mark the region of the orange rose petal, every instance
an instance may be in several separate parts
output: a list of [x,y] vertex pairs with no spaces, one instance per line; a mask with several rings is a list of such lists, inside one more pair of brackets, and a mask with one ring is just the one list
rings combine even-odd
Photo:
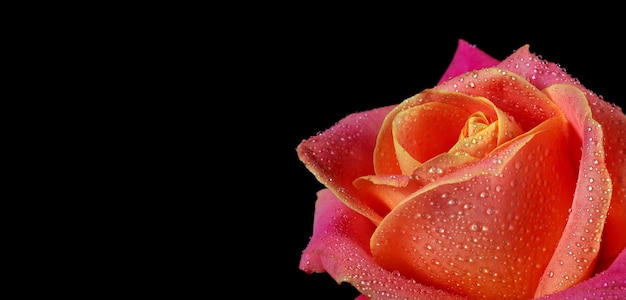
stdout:
[[438,102],[429,102],[424,104],[402,110],[396,115],[392,124],[392,128],[394,144],[396,151],[396,156],[403,174],[411,174],[420,165],[413,162],[416,161],[420,163],[424,162],[441,153],[446,152],[457,142],[460,132],[463,127],[465,120],[469,115],[469,112],[459,107],[444,103]]
[[549,118],[560,114],[559,109],[549,98],[536,88],[523,77],[511,72],[496,68],[487,68],[482,70],[469,72],[454,79],[443,83],[435,88],[438,90],[464,93],[471,96],[480,96],[489,100],[497,107],[510,116],[515,116],[515,121],[525,131],[532,129],[540,123]]
[[[491,120],[497,119],[497,114],[490,103],[483,99],[470,97],[462,94],[428,89],[407,99],[394,108],[387,116],[382,125],[377,141],[374,156],[374,167],[377,174],[397,174],[412,175],[411,167],[420,165],[416,162],[422,162],[433,157],[436,152],[430,149],[442,149],[444,153],[453,145],[447,139],[441,143],[449,148],[440,145],[436,135],[443,130],[452,131],[455,127],[457,134],[454,140],[458,139],[458,134],[468,116],[473,112],[481,111]],[[410,112],[416,112],[427,118],[437,118],[437,113],[427,117],[423,112],[429,108],[414,110],[413,109],[428,103],[440,103],[429,107],[435,107],[442,110],[445,114],[439,118],[452,122],[442,127],[440,121],[423,122],[420,118],[416,118]],[[411,133],[415,130],[408,125],[417,123],[431,130]],[[426,139],[418,139],[419,143],[410,141],[411,139],[430,134],[431,140],[426,144]],[[414,161],[404,158],[406,152],[413,157]],[[410,167],[400,167],[399,160]],[[459,120],[454,120],[453,116],[458,116]],[[415,146],[424,146],[423,150]],[[407,125],[402,125],[405,121]],[[451,129],[446,129],[449,125]],[[402,146],[398,150],[397,146]],[[461,114],[462,110],[466,112]],[[457,125],[460,121],[461,125]],[[403,113],[408,110],[408,113]]]
[[389,270],[397,270],[403,275],[433,286],[473,298],[531,298],[564,228],[567,218],[575,182],[575,170],[568,155],[568,147],[580,145],[570,143],[562,133],[566,125],[565,118],[555,117],[542,123],[536,128],[510,141],[508,146],[497,149],[483,160],[442,178],[423,188],[410,198],[399,205],[384,219],[373,234],[370,245],[373,256],[380,265]]
[[413,176],[399,175],[380,175],[364,176],[359,178],[354,181],[354,186],[362,191],[360,199],[352,199],[361,203],[357,204],[352,203],[352,206],[363,207],[368,207],[372,210],[367,212],[363,215],[372,220],[375,224],[379,224],[386,215],[395,207],[413,193],[425,185],[432,182],[449,173],[457,170],[478,159],[467,155],[456,155],[444,153],[435,157],[418,167]]
[[375,214],[364,215],[370,219],[376,224],[380,223],[383,217],[389,213],[393,207],[402,201],[416,190],[425,184],[412,179],[410,176],[402,175],[373,175],[358,178],[354,182],[354,186],[363,192],[364,196],[357,200],[364,202],[357,206],[366,206],[371,208]]
[[478,134],[489,125],[492,121],[488,119],[486,115],[483,112],[479,111],[475,112],[467,119],[466,124],[461,134],[464,137],[466,137]]
[[343,201],[352,208],[366,215],[376,215],[370,207],[361,205],[363,202],[356,200],[360,198],[362,192],[353,186],[353,181],[358,177],[374,174],[374,170],[372,164],[375,145],[379,129],[385,117],[393,107],[388,106],[364,112],[352,114],[346,117],[330,128],[323,132],[300,143],[296,150],[299,158],[317,179],[320,182],[330,189]]
[[519,135],[523,133],[523,129],[516,123],[515,119],[494,105],[494,109],[498,116],[498,125],[497,144],[501,145]]
[[481,158],[490,152],[497,146],[498,127],[498,123],[497,121],[490,124],[486,127],[470,136],[461,138],[449,151],[450,153],[457,154],[464,154],[472,156],[472,157]]
[[375,227],[368,219],[347,207],[326,188],[318,192],[318,199],[315,205],[315,213],[313,227],[313,235],[301,257],[299,268],[306,273],[319,273],[326,272],[339,283],[348,282],[364,295],[372,299],[413,299],[460,300],[465,298],[428,286],[418,283],[414,280],[401,276],[396,272],[386,270],[377,265],[369,252],[368,247],[369,238]]
[[[448,153],[442,153],[421,165],[414,173],[414,177],[418,180],[425,183],[431,183],[469,164],[478,160],[477,158],[467,155],[460,155]],[[414,193],[417,190],[413,190]]]
[[593,272],[600,247],[602,234],[611,200],[611,178],[605,164],[605,159],[603,145],[603,131],[601,125],[591,118],[591,112],[585,96],[581,90],[571,85],[556,84],[544,89],[544,92],[563,108],[567,119],[571,121],[575,131],[582,135],[582,154],[574,198],[567,224],[552,259],[547,267],[535,294],[536,297],[542,296],[566,289],[588,278]]
[[376,143],[374,158],[374,164],[375,174],[403,174],[396,157],[396,153],[394,139],[391,125],[393,118],[398,113],[397,108],[388,114],[384,121]]
[[492,110],[496,112],[497,118],[492,119],[484,115],[483,111],[474,113],[468,119],[466,124],[462,132],[461,137],[454,147],[447,152],[452,153],[464,153],[479,158],[483,157],[495,148],[500,145],[523,133],[522,129],[514,120],[514,119],[495,106],[487,99],[481,97],[476,99],[490,106]]

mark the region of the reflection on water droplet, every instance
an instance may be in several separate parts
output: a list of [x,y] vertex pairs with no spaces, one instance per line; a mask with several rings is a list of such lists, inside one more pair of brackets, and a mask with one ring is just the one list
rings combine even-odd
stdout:
[[443,172],[443,170],[441,168],[437,167],[431,167],[428,171],[428,173],[435,174],[442,174]]

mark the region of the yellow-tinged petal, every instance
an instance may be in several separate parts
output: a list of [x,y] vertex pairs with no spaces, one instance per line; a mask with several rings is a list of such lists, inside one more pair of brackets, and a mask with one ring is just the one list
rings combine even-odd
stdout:
[[481,112],[475,112],[468,119],[459,139],[459,140],[448,152],[454,154],[466,154],[474,157],[481,158],[488,154],[494,149],[524,132],[519,125],[509,116],[501,110],[496,107],[493,103],[483,98],[477,98],[483,101],[493,109],[497,115],[497,119],[491,120]]
[[[450,153],[459,155],[463,154],[478,158],[482,158],[493,150],[497,145],[498,125],[497,121],[483,128],[483,129],[469,136],[460,138],[456,144],[449,150]],[[471,124],[467,125],[471,127]]]
[[430,102],[400,111],[393,119],[392,130],[394,145],[396,152],[396,157],[403,174],[411,174],[420,164],[441,153],[447,152],[457,141],[466,119],[471,113],[462,108],[445,103],[437,102]]
[[[385,118],[377,138],[374,154],[374,168],[376,174],[399,174],[410,175],[419,164],[433,157],[438,153],[447,152],[452,146],[450,133],[454,131],[454,141],[456,141],[467,118],[474,112],[482,112],[490,120],[496,120],[498,116],[488,101],[481,97],[473,97],[458,93],[428,89],[407,99],[393,109]],[[422,130],[414,129],[421,126]]]

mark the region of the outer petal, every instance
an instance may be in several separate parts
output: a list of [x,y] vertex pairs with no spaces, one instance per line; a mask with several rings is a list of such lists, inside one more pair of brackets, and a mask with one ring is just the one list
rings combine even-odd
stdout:
[[[533,54],[529,50],[529,45],[525,45],[517,50],[511,55],[498,64],[496,67],[505,70],[513,72],[524,78],[534,86],[541,90],[551,85],[559,83],[565,83],[574,85],[580,88],[583,88],[579,81],[574,79],[562,69],[559,65],[542,59]],[[583,90],[590,92],[585,89]]]
[[[525,45],[501,62],[497,67],[514,72],[525,78],[532,84],[540,89],[559,83],[565,83],[573,85],[582,90],[588,101],[591,111],[591,117],[601,125],[604,132],[604,149],[606,156],[606,166],[611,176],[613,186],[611,203],[603,235],[603,245],[598,258],[598,270],[604,270],[626,246],[626,235],[623,230],[626,226],[626,162],[625,158],[626,148],[626,117],[620,108],[605,101],[601,97],[584,87],[577,79],[573,78],[557,65],[543,60],[529,52],[529,46]],[[564,107],[573,107],[565,103],[559,103]],[[577,120],[568,118],[575,125]]]
[[[348,282],[370,299],[463,299],[465,298],[417,283],[396,273],[385,270],[375,263],[369,252],[369,239],[374,229],[374,225],[366,218],[348,208],[334,196],[330,190],[324,189],[318,192],[314,221],[313,235],[301,258],[300,269],[308,273],[319,272],[326,272],[338,282]],[[363,295],[358,299],[366,299]]]
[[356,178],[374,174],[373,162],[373,154],[377,136],[383,120],[393,105],[364,112],[352,114],[341,120],[331,128],[315,136],[301,142],[296,149],[300,159],[319,181],[331,190],[346,203],[350,203],[351,208],[365,215],[369,215],[373,219],[383,219],[370,208],[362,203],[367,203],[368,195],[354,187],[353,182]]
[[537,297],[563,290],[580,282],[592,275],[600,247],[602,234],[611,199],[611,178],[606,168],[603,144],[603,132],[601,126],[591,118],[591,112],[582,91],[572,85],[554,84],[543,91],[563,108],[568,119],[573,121],[574,130],[582,136],[583,148],[576,188],[569,218],[553,257],[543,275],[535,295]]
[[612,178],[613,192],[603,235],[603,245],[598,259],[597,270],[603,270],[610,265],[620,251],[626,248],[626,235],[624,231],[626,227],[626,116],[622,113],[620,108],[603,101],[594,100],[592,95],[591,102],[592,117],[600,123],[604,132],[604,149],[606,166]]
[[626,299],[626,250],[622,250],[622,252],[608,269],[583,282],[578,284],[563,291],[540,298],[542,300],[598,299]]
[[462,39],[459,39],[457,49],[451,62],[447,69],[444,73],[439,82],[440,83],[456,76],[472,70],[476,70],[497,65],[500,61],[492,57],[481,50],[474,45],[469,44],[468,42]]

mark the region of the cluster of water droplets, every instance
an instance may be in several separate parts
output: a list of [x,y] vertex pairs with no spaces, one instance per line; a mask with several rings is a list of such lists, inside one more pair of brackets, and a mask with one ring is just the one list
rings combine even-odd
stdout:
[[590,125],[585,128],[585,133],[586,140],[583,144],[583,156],[574,201],[570,210],[570,219],[578,222],[566,228],[565,232],[555,256],[547,268],[545,274],[547,282],[553,282],[561,289],[568,288],[589,277],[593,269],[593,264],[600,246],[602,235],[612,193],[612,181],[605,167],[602,142],[593,138],[599,135],[593,131],[601,130],[601,126],[594,121],[589,121]]

